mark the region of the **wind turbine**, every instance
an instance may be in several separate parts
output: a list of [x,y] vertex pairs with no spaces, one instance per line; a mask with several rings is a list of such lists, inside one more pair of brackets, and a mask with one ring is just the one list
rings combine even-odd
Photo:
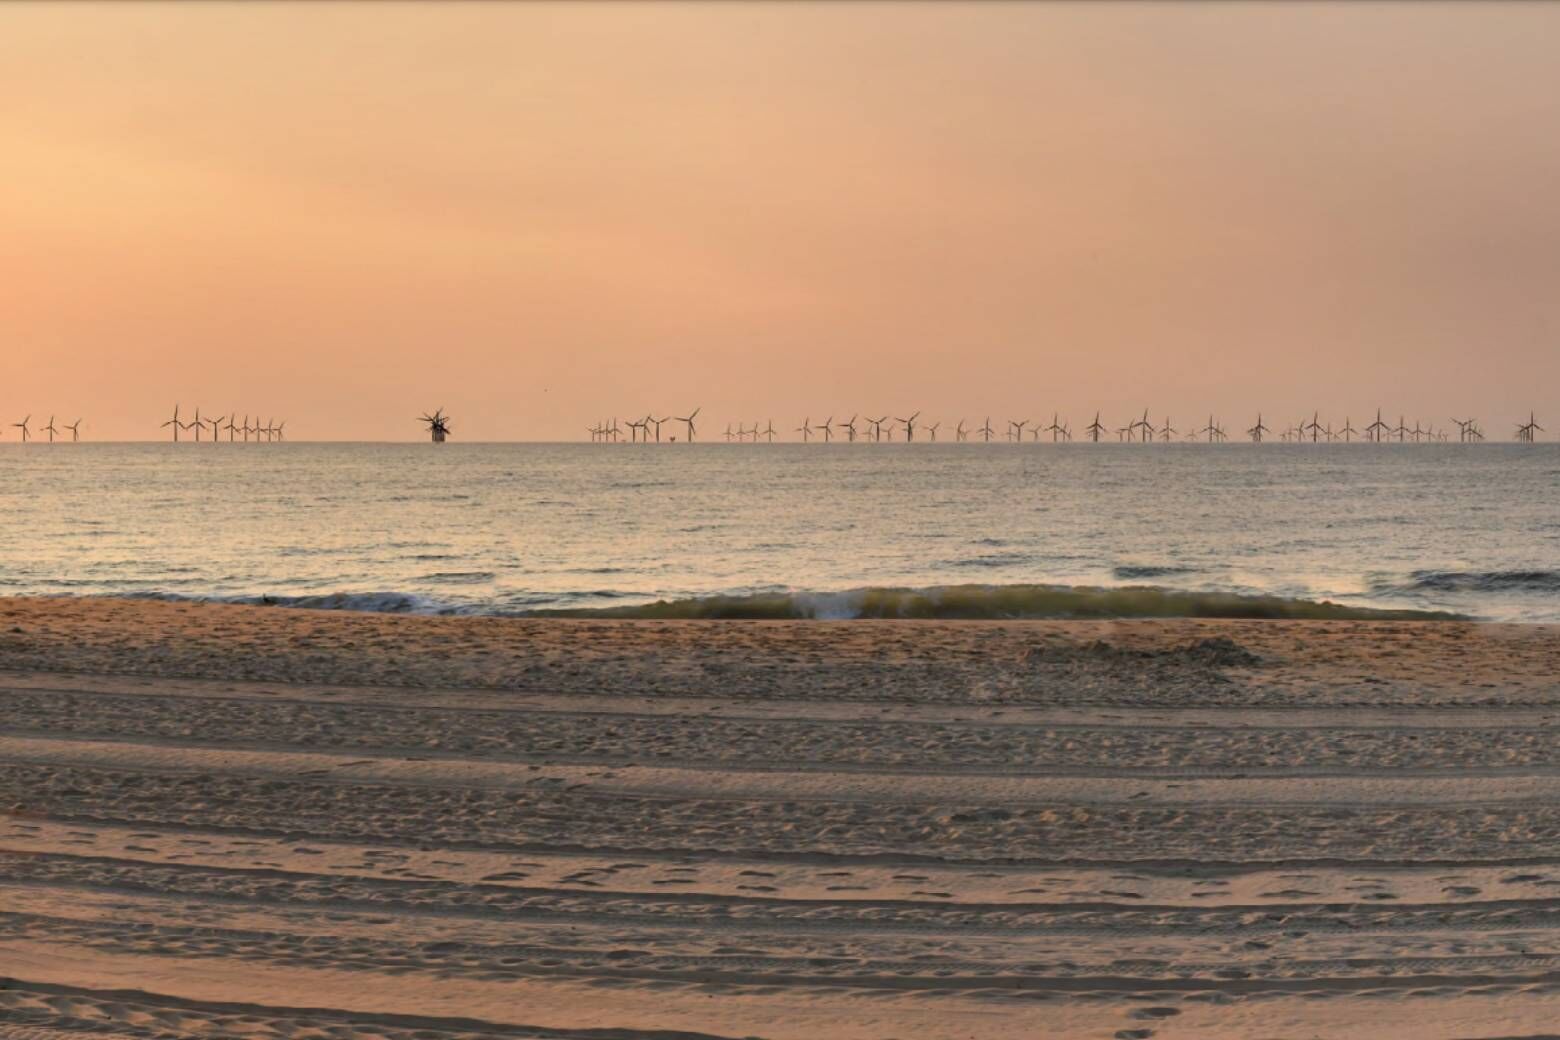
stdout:
[[774,439],[775,434],[772,419],[767,422],[767,427],[764,433],[769,443],[772,444]]
[[1215,436],[1222,435],[1222,432],[1215,423],[1212,415],[1210,413],[1207,426],[1201,430],[1196,432],[1200,434],[1206,434],[1208,443],[1213,443]]
[[990,424],[990,419],[988,415],[983,426],[979,431],[982,435],[985,443],[989,443],[994,433],[994,431]]
[[880,442],[882,438],[882,429],[883,423],[887,421],[888,416],[886,415],[875,419],[871,418],[864,419],[868,424],[873,427],[873,439],[874,443]]
[[1352,435],[1358,431],[1354,430],[1350,419],[1346,417],[1345,426],[1338,431],[1344,438],[1346,443],[1351,443]]
[[75,423],[69,424],[65,428],[70,430],[73,434],[72,439],[73,443],[79,441],[79,426],[81,425],[82,419],[78,418]]
[[1160,430],[1161,436],[1161,441],[1167,443],[1171,441],[1173,436],[1177,431],[1171,426],[1169,416],[1167,415],[1164,427]]
[[1544,428],[1537,424],[1534,413],[1530,411],[1530,418],[1527,424],[1518,425],[1518,440],[1527,443],[1533,443],[1535,440],[1535,432],[1542,432]]
[[942,423],[940,420],[939,422],[927,425],[927,428],[930,432],[930,441],[935,443],[937,438],[937,432]]
[[1020,421],[1008,420],[1008,440],[1021,443],[1022,433],[1028,421]]
[[30,438],[30,432],[28,424],[30,420],[30,413],[22,422],[12,424],[13,426],[21,429],[23,444]]
[[907,418],[900,418],[896,417],[897,421],[904,424],[906,432],[906,439],[908,443],[914,440],[915,421],[920,413],[919,409]]
[[848,422],[840,424],[841,428],[847,431],[848,439],[848,443],[854,443],[857,438],[856,420],[858,416],[854,414]]
[[179,433],[182,427],[179,418],[179,407],[176,403],[172,418],[160,425],[165,428],[171,426],[173,432],[172,436],[175,443],[179,440]]
[[[449,417],[445,416],[441,407],[430,416],[426,414],[420,416],[419,420],[427,424],[430,432],[431,442],[437,444],[444,444],[449,433]],[[248,420],[246,415],[246,426]]]
[[1319,434],[1322,428],[1319,422],[1319,410],[1313,414],[1313,419],[1307,424],[1301,428],[1311,433],[1312,444],[1317,443]]
[[207,419],[206,422],[211,427],[212,435],[212,442],[217,443],[220,439],[220,430],[224,420],[221,416],[215,419]]
[[674,417],[679,421],[684,423],[686,427],[686,438],[688,443],[692,443],[695,439],[696,429],[695,420],[702,407],[701,406],[694,409],[689,416],[683,417]]
[[186,430],[194,429],[195,435],[195,439],[197,443],[200,441],[200,436],[205,424],[201,418],[198,406],[192,421],[183,425]]
[[794,431],[801,433],[803,438],[803,443],[808,443],[812,434],[812,429],[810,423],[810,417],[805,417],[803,424]]
[[1404,437],[1408,430],[1404,421],[1404,417],[1400,413],[1400,420],[1397,429],[1388,431],[1397,433],[1399,443],[1403,442]]
[[1390,427],[1382,420],[1381,409],[1378,409],[1376,420],[1367,427],[1365,431],[1368,437],[1373,441],[1379,443],[1382,439],[1382,434],[1390,430]]
[[826,443],[832,443],[832,414],[819,426]]
[[1143,443],[1151,443],[1155,431],[1148,419],[1148,410],[1146,407],[1142,419],[1134,421],[1131,425],[1131,429],[1143,429],[1141,439]]
[[1258,417],[1256,424],[1247,431],[1254,443],[1261,443],[1264,432],[1270,432],[1263,422],[1260,411]]
[[54,417],[52,414],[48,424],[41,431],[49,433],[48,443],[53,443],[55,436],[58,432],[54,425]]
[[1090,435],[1092,442],[1098,443],[1101,434],[1104,432],[1105,428],[1100,422],[1100,414],[1097,410],[1094,421],[1085,429]]

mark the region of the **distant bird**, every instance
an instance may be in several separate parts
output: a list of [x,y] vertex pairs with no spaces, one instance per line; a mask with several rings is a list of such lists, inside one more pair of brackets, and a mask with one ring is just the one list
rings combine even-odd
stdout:
[[30,413],[22,422],[11,424],[15,427],[21,429],[22,433],[22,440],[24,444],[30,437],[29,423],[30,419]]
[[696,433],[695,419],[701,410],[702,406],[694,408],[688,417],[674,417],[680,422],[684,423],[686,427],[686,439],[688,443],[694,442]]
[[66,426],[65,429],[69,429],[72,433],[72,441],[75,442],[79,441],[79,428],[83,420],[79,418],[75,422]]
[[[445,416],[441,407],[431,415],[425,414],[419,417],[419,421],[426,423],[428,427],[432,443],[439,444],[444,444],[449,433],[449,417]],[[246,425],[248,420],[246,415]]]
[[914,440],[915,422],[920,413],[919,409],[907,418],[897,418],[897,421],[904,425],[906,432],[906,439],[908,443]]
[[179,407],[176,403],[172,418],[160,425],[163,427],[172,427],[172,434],[174,443],[179,440],[179,432],[183,427],[179,419]]
[[1092,442],[1098,443],[1101,434],[1104,432],[1105,428],[1100,422],[1100,414],[1097,410],[1094,420],[1086,429],[1090,436]]
[[48,425],[41,429],[49,434],[48,443],[53,443],[58,430],[55,428],[53,415],[51,415]]

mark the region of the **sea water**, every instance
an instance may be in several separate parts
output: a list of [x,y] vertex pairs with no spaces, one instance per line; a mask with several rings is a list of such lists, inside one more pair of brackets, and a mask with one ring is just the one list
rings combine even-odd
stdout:
[[[380,610],[493,614],[641,606],[655,601],[757,596],[808,616],[847,617],[861,610],[864,589],[1039,586],[1137,587],[1330,601],[1351,606],[1445,610],[1487,619],[1560,621],[1560,445],[842,444],[823,445],[347,444],[169,444],[0,445],[0,594],[161,596]],[[1064,600],[993,597],[992,615],[1068,613]]]

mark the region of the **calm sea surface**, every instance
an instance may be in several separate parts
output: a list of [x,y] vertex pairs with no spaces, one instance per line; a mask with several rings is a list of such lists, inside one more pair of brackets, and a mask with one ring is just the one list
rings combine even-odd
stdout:
[[802,594],[825,615],[849,615],[849,591],[868,586],[1045,583],[1264,593],[1376,606],[1443,608],[1489,618],[1560,621],[1560,445],[741,445],[204,444],[0,446],[0,593],[145,595],[278,601],[362,609],[516,613],[540,608],[621,606],[661,599],[785,590]]

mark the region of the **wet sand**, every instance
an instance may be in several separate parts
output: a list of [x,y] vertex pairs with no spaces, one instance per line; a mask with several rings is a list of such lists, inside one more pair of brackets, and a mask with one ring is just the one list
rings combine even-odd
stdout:
[[1560,628],[1433,622],[627,622],[430,618],[110,600],[0,600],[0,1037],[512,1038],[583,1038],[1356,1037],[1515,1037],[1551,1034],[1560,1012]]

